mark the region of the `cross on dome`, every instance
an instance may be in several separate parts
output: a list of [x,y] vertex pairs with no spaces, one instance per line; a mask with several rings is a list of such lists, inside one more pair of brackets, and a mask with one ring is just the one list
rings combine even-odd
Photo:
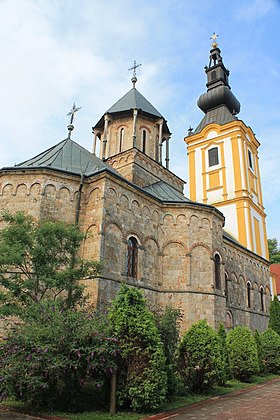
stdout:
[[140,67],[143,64],[138,64],[137,65],[136,60],[134,60],[134,65],[130,68],[127,70],[129,71],[133,70],[133,76],[131,80],[133,84],[133,88],[135,87],[135,83],[137,82],[136,72],[136,68]]

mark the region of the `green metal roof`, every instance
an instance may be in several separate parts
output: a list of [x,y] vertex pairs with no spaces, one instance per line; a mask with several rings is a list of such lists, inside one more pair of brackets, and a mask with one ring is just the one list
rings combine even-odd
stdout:
[[144,112],[157,117],[161,118],[162,116],[153,106],[137,89],[133,87],[133,88],[128,92],[120,99],[110,108],[108,109],[107,113],[116,113],[130,110],[131,109],[140,109]]
[[32,158],[14,166],[13,169],[20,168],[49,168],[76,174],[83,174],[87,176],[91,175],[103,169],[107,169],[112,172],[117,173],[114,169],[84,148],[72,140],[67,138],[49,149]]
[[181,203],[191,202],[191,200],[190,200],[177,190],[168,184],[163,181],[159,181],[147,187],[143,188],[144,190],[145,191],[151,194],[162,201],[169,202],[173,201],[176,202],[183,202]]
[[225,124],[229,122],[234,121],[237,119],[228,109],[225,105],[223,105],[208,111],[207,112],[197,127],[194,132],[194,134],[198,133],[205,127],[209,124],[214,123],[221,125]]

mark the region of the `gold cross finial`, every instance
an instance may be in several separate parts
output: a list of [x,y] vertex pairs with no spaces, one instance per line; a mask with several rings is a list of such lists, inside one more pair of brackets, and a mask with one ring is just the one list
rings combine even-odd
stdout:
[[213,31],[213,35],[209,38],[213,41],[212,46],[214,48],[218,46],[218,43],[216,41],[219,35],[214,32]]
[[134,59],[134,64],[130,69],[129,67],[128,71],[133,70],[133,78],[137,77],[136,76],[136,68],[140,67],[142,64],[136,64],[136,62]]

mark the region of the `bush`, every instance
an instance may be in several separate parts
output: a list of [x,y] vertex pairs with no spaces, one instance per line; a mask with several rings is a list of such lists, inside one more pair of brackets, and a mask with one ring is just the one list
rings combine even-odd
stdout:
[[244,326],[238,326],[229,332],[226,340],[228,353],[229,357],[229,361],[230,369],[234,378],[243,381],[249,380],[252,375],[259,372],[259,366],[258,359],[257,346],[252,333],[250,329]]
[[277,374],[280,373],[280,336],[276,332],[269,328],[265,332],[260,335],[260,346],[261,350],[260,353],[260,358],[265,371],[265,372],[269,373],[273,373]]
[[176,374],[177,365],[176,362],[176,354],[178,346],[179,340],[179,332],[180,310],[176,309],[171,306],[166,306],[164,312],[157,315],[157,323],[161,339],[163,343],[164,352],[166,359],[167,385],[167,395],[171,396],[175,395],[177,390],[178,384],[178,377]]
[[229,366],[229,359],[226,344],[226,337],[227,335],[226,330],[223,324],[221,322],[218,329],[218,335],[220,340],[221,350],[222,365],[222,369],[220,373],[220,379],[219,384],[223,386],[226,382],[226,381],[230,379],[231,375],[231,374]]
[[164,354],[163,347],[156,324],[154,315],[147,309],[145,300],[139,290],[135,288],[130,288],[126,285],[122,285],[121,289],[110,310],[110,318],[115,336],[118,337],[122,350],[118,372],[118,378],[117,395],[119,405],[131,408],[134,410],[145,410],[157,408],[164,400],[166,396],[167,381],[165,367],[166,360]]
[[269,328],[270,328],[276,332],[276,333],[280,334],[280,303],[276,295],[274,298],[271,303],[270,308]]
[[220,340],[216,332],[203,320],[193,325],[185,334],[179,346],[179,371],[186,387],[192,391],[202,391],[210,389],[214,384],[220,381],[223,368],[223,362],[221,354],[221,349]]
[[116,360],[120,350],[117,340],[108,336],[106,332],[107,326],[92,313],[84,311],[76,311],[72,309],[65,310],[57,305],[42,304],[34,307],[29,320],[14,326],[0,347],[0,394],[2,398],[9,397],[14,397],[28,404],[35,406],[60,407],[64,403],[64,408],[69,409],[73,408],[80,391],[85,381],[91,380],[95,382],[97,388],[100,388],[116,366]]

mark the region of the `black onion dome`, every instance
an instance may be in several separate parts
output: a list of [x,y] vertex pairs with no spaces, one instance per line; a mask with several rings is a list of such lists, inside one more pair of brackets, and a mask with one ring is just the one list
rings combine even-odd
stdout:
[[224,104],[233,115],[240,113],[240,104],[239,102],[232,92],[229,87],[224,85],[220,85],[208,91],[200,96],[197,103],[198,107],[205,113],[210,110]]

